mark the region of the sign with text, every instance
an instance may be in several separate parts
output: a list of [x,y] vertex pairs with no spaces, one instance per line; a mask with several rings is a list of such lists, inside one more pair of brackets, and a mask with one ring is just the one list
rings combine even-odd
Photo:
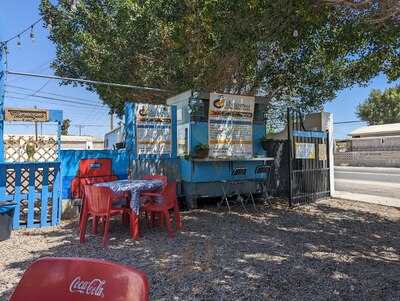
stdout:
[[148,104],[137,104],[135,113],[136,117],[136,128],[137,154],[170,154],[171,152],[172,139],[171,132],[172,127],[171,116],[171,109],[169,106]]
[[223,94],[214,93],[210,93],[209,117],[208,124],[209,156],[217,158],[229,157],[248,158],[253,156],[253,141],[252,137],[253,131],[253,121],[255,97],[247,96]]
[[325,144],[320,144],[318,145],[319,149],[318,147],[319,160],[324,161],[328,160],[327,159],[327,145]]
[[5,120],[8,121],[13,121],[34,122],[47,122],[49,119],[49,113],[47,110],[33,109],[20,109],[6,108],[5,111]]
[[295,158],[298,159],[315,159],[315,144],[313,143],[295,143],[295,151],[296,149]]

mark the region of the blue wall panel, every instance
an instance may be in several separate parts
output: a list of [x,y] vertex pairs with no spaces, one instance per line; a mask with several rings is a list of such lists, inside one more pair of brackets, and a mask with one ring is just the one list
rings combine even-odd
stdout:
[[[257,167],[266,164],[262,161],[237,160],[231,161],[196,161],[184,160],[183,157],[180,161],[181,175],[181,179],[186,182],[193,182],[197,183],[204,182],[215,182],[224,180],[228,181],[243,180],[250,180],[261,179],[265,177],[265,174],[256,174],[255,172]],[[232,176],[232,171],[237,168],[247,168],[246,175]]]
[[226,161],[215,161],[201,162],[195,161],[192,170],[193,174],[192,175],[192,182],[205,182],[223,180],[230,180],[230,162]]
[[71,191],[70,191],[72,179],[76,176],[78,169],[80,160],[87,158],[111,158],[113,162],[112,164],[113,172],[118,178],[122,179],[127,178],[128,168],[128,158],[126,150],[62,150],[60,156],[62,176],[62,198],[65,199],[69,198]]
[[253,129],[253,151],[254,155],[263,156],[267,155],[266,154],[261,145],[261,139],[264,137],[265,133],[265,126],[262,124],[254,124]]
[[190,151],[192,154],[195,150],[196,145],[201,144],[208,144],[208,123],[206,122],[198,122],[194,123],[190,123],[190,131],[189,135],[190,135]]
[[[191,137],[190,146],[190,152],[194,152],[196,145],[201,144],[208,144],[208,122],[197,122],[191,124],[190,129],[190,139]],[[262,148],[261,144],[261,140],[265,134],[265,126],[262,124],[253,124],[253,151],[254,155],[265,156],[265,152]]]
[[[252,180],[262,177],[266,175],[256,175],[255,172],[256,167],[265,164],[261,161],[238,160],[228,161],[207,161],[203,162],[195,161],[193,163],[190,161],[181,159],[180,166],[181,177],[183,181],[202,182],[206,182],[222,180],[243,180],[247,179]],[[208,144],[208,122],[192,122],[190,125],[190,151],[193,155],[196,145],[201,144]],[[262,124],[253,124],[253,152],[254,156],[265,156],[266,154],[261,145],[261,139],[265,134],[265,126]],[[245,176],[238,176],[232,177],[231,175],[233,168],[237,168],[242,167],[248,168]]]
[[[127,102],[125,106],[126,149],[116,150],[62,150],[60,156],[62,175],[62,198],[66,199],[70,198],[71,192],[71,181],[76,176],[78,169],[80,160],[87,158],[111,158],[112,162],[113,174],[119,178],[124,179],[128,177],[128,167],[133,164],[137,157],[136,151],[135,124],[135,103]],[[172,159],[176,159],[176,151],[177,147],[176,142],[176,108],[172,106],[172,140],[173,142],[171,155],[156,155],[142,156],[138,159],[148,159],[153,160],[156,162],[161,160],[167,162]]]

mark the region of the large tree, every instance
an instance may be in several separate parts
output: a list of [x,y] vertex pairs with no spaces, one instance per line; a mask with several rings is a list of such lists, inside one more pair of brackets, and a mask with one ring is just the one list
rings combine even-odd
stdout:
[[372,23],[379,23],[384,22],[389,19],[392,19],[396,21],[400,20],[400,0],[323,0],[329,4],[339,6],[346,8],[354,12],[368,14],[368,20]]
[[[46,23],[51,26],[50,39],[57,44],[57,54],[53,66],[57,75],[163,88],[176,93],[192,88],[241,94],[259,94],[279,103],[297,105],[304,109],[313,109],[334,98],[336,91],[357,84],[364,84],[372,77],[383,71],[391,81],[400,77],[400,25],[397,18],[387,18],[377,24],[370,22],[371,10],[360,11],[318,0],[161,0],[112,0],[104,1],[82,0],[60,0],[56,7],[47,0],[42,0],[41,11]],[[165,99],[167,95],[150,93],[142,90],[120,89],[88,85],[115,111],[120,113],[125,99],[142,100]]]
[[400,87],[386,89],[383,93],[379,90],[373,90],[367,99],[357,107],[356,113],[361,120],[368,122],[369,125],[374,125],[392,123],[400,123]]
[[71,124],[71,120],[69,119],[64,119],[61,126],[61,135],[68,135],[69,129]]

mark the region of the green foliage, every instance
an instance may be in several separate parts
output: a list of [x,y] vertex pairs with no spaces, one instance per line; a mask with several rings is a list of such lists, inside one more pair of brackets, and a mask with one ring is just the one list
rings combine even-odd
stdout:
[[357,109],[356,113],[361,120],[367,121],[369,125],[374,125],[392,123],[400,123],[400,87],[386,89],[383,93],[379,90],[373,90],[370,94],[367,100],[359,105]]
[[[57,8],[47,0],[42,0],[40,9],[46,23],[51,25],[50,39],[57,45],[56,58],[52,65],[57,75],[162,88],[178,93],[188,89],[200,89],[238,94],[252,94],[265,95],[269,101],[295,106],[305,110],[311,110],[334,98],[337,91],[355,84],[363,84],[380,72],[386,74],[391,81],[400,77],[400,26],[395,19],[389,18],[378,24],[371,24],[367,10],[360,12],[314,0],[142,0],[74,1],[72,8],[69,0],[60,0]],[[164,99],[169,95],[151,93],[140,90],[87,85],[88,89],[95,90],[114,112],[121,113],[125,99],[138,101]]]
[[209,152],[209,145],[207,144],[197,144],[195,147],[195,152],[193,157],[196,158],[203,159],[207,157]]
[[71,120],[69,119],[64,119],[61,126],[61,135],[68,135],[68,131],[71,123]]
[[209,148],[208,144],[197,144],[195,147],[195,149],[196,153],[198,151],[204,151],[209,150]]
[[25,150],[28,157],[28,161],[33,161],[33,158],[36,151],[36,146],[34,142],[30,142],[26,144]]

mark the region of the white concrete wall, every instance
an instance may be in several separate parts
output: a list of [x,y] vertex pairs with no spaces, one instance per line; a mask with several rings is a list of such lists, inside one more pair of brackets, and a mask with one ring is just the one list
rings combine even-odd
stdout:
[[358,151],[356,152],[345,152],[335,153],[335,164],[338,165],[359,166],[376,167],[400,167],[400,151]]
[[392,151],[396,150],[400,151],[400,136],[387,136],[383,137],[360,138],[355,138],[351,140],[352,147],[352,151]]

